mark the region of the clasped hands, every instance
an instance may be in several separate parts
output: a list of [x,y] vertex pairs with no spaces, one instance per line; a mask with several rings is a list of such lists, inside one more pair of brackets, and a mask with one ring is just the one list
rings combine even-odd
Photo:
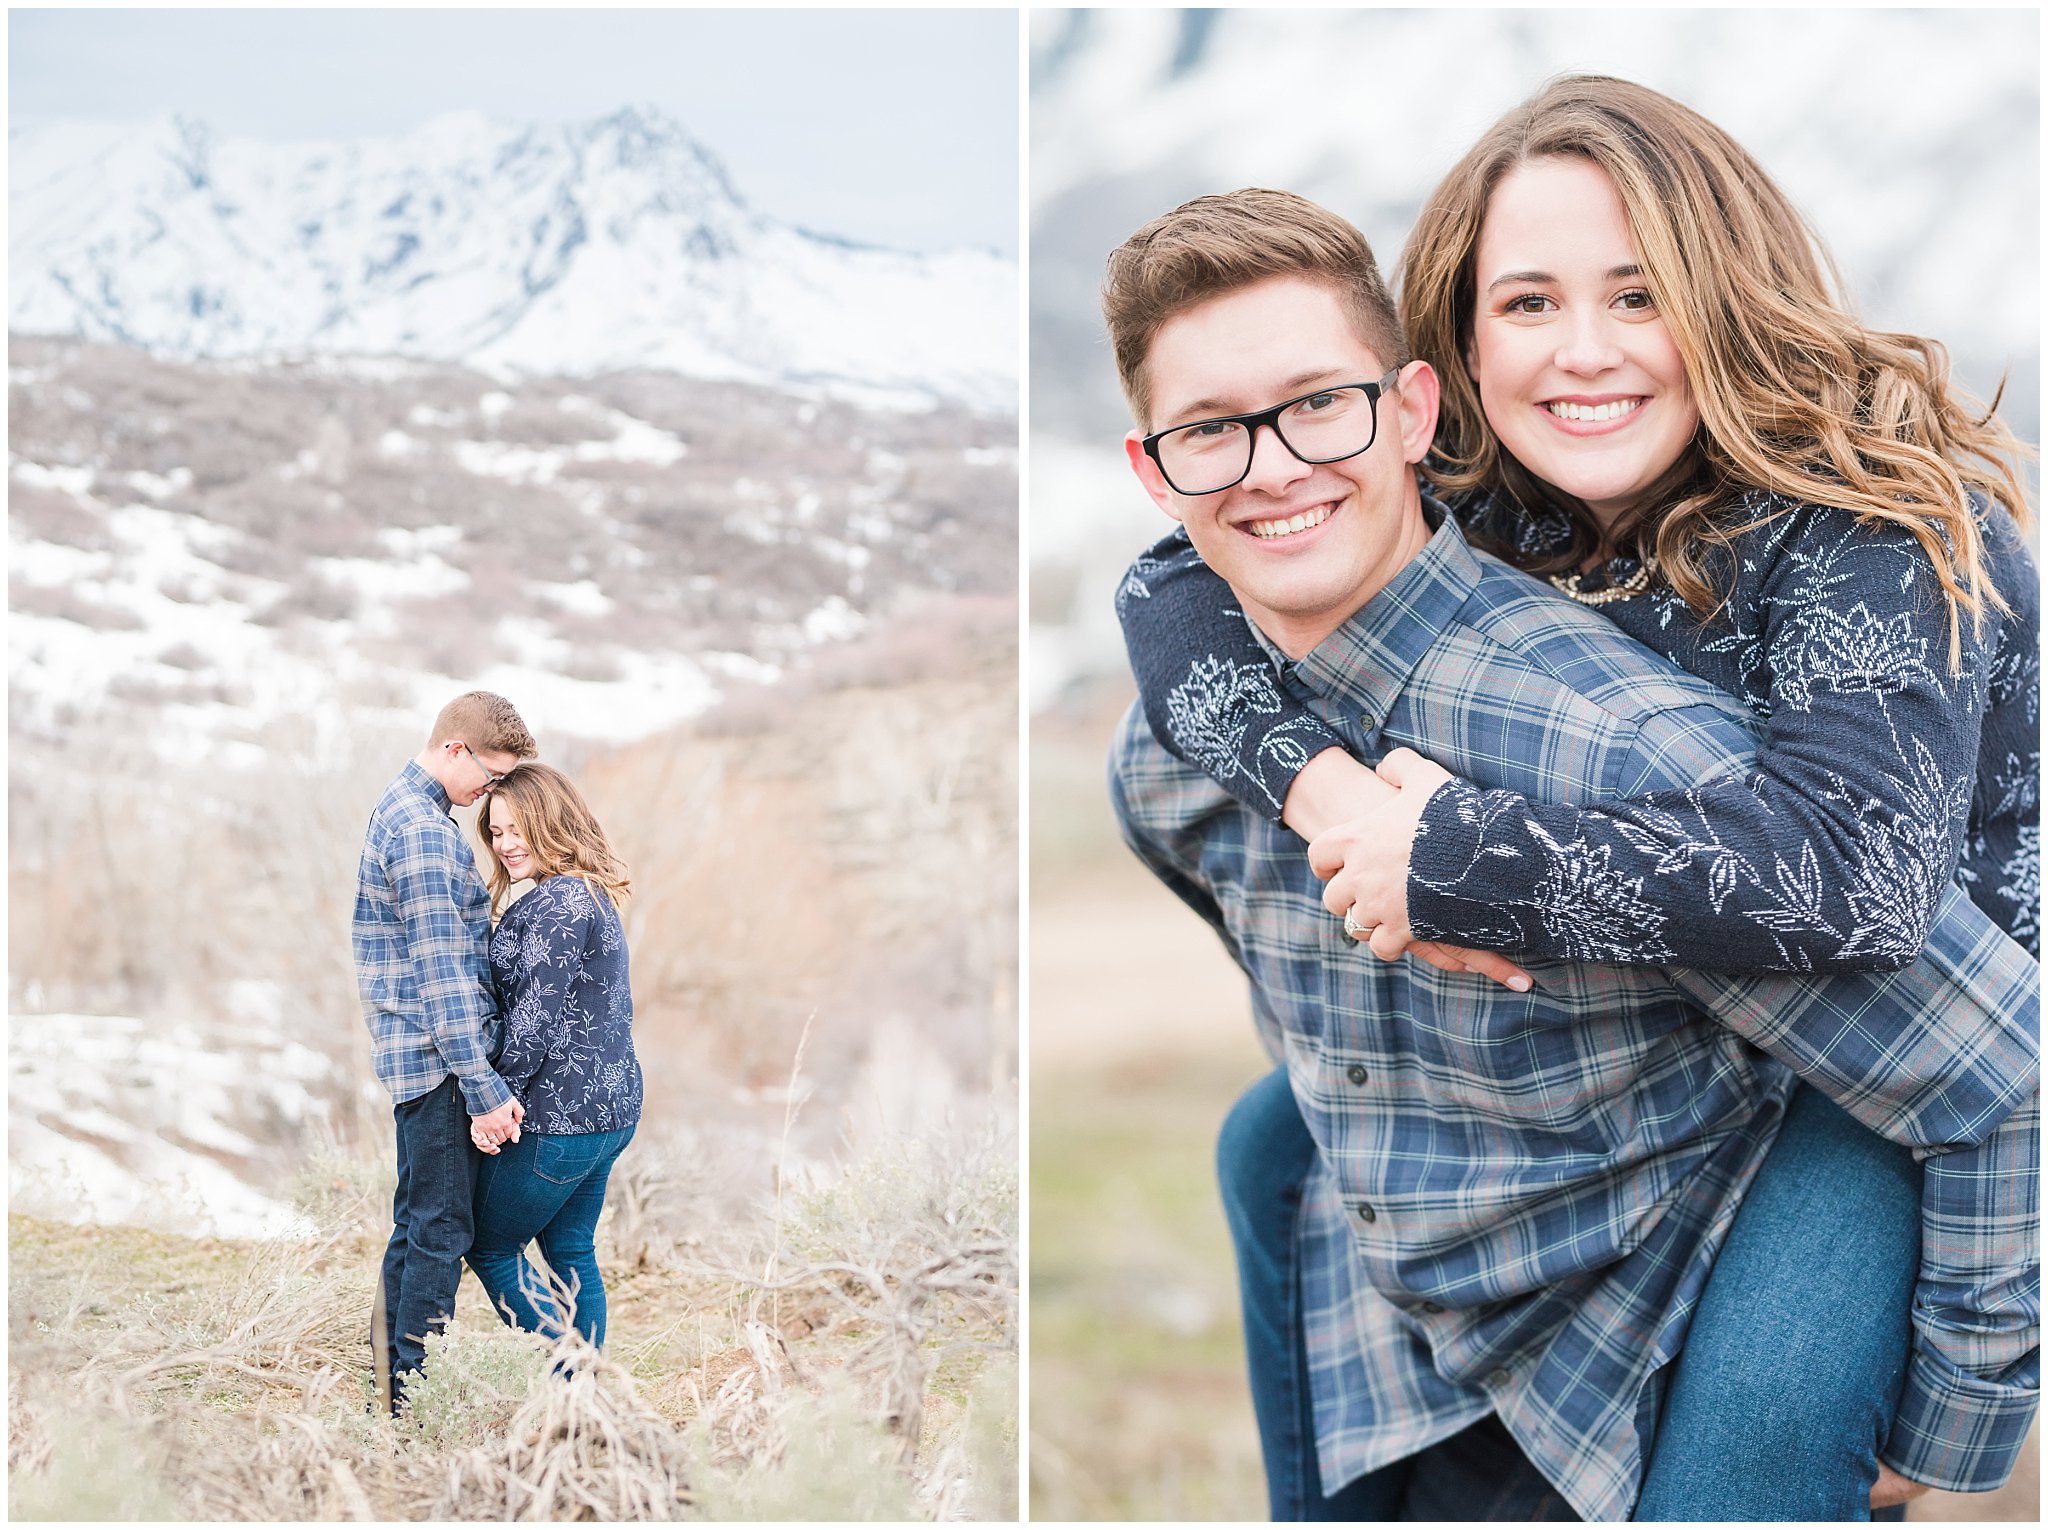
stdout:
[[485,1114],[471,1117],[471,1135],[473,1143],[480,1151],[494,1156],[499,1153],[501,1144],[506,1141],[517,1142],[520,1137],[520,1124],[523,1120],[524,1111],[517,1098],[512,1098],[494,1110]]
[[1347,931],[1384,961],[1396,961],[1405,953],[1447,972],[1475,972],[1521,993],[1534,986],[1530,975],[1497,953],[1416,939],[1410,926],[1406,896],[1409,862],[1417,828],[1430,797],[1453,776],[1441,767],[1406,748],[1396,748],[1384,757],[1374,773],[1395,791],[1365,811],[1318,834],[1307,846],[1311,868],[1326,883],[1321,901],[1332,914],[1347,919]]

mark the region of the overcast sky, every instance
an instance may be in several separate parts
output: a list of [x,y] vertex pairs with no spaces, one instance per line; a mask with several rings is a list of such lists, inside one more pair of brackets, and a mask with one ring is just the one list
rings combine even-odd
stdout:
[[657,106],[714,151],[758,211],[823,232],[919,251],[970,244],[1017,252],[1018,21],[1012,10],[668,10],[588,11],[471,9],[426,11],[16,10],[9,13],[11,125],[22,128],[60,120],[137,121],[173,112],[210,123],[219,135],[276,141],[403,134],[445,111],[474,110],[505,120],[555,122],[599,117],[625,106]]

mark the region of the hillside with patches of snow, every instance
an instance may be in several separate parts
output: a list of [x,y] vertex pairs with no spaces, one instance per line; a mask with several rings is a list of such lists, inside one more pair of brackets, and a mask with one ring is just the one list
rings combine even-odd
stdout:
[[190,1235],[277,1236],[300,1231],[306,1224],[290,1209],[288,1192],[309,1140],[336,1123],[330,1060],[276,1033],[277,1006],[264,1019],[212,1026],[114,1016],[51,1014],[9,1016],[9,1203],[11,1212],[68,1221],[120,1222]]
[[286,144],[215,138],[203,123],[171,118],[139,127],[71,125],[10,132],[10,330],[115,341],[178,359],[346,354],[401,355],[532,376],[659,368],[697,377],[960,401],[999,412],[1014,409],[1017,376],[1015,263],[986,251],[911,254],[865,246],[783,224],[753,211],[710,151],[657,111],[623,110],[599,121],[544,127],[451,113],[401,138]]
[[17,338],[10,368],[10,718],[16,730],[61,739],[86,719],[131,719],[159,755],[260,763],[267,722],[283,714],[428,716],[456,681],[516,695],[538,727],[592,739],[637,739],[702,711],[729,690],[767,683],[816,654],[951,598],[1007,598],[1016,585],[1014,424],[956,406],[906,412],[653,372],[504,382],[458,367],[396,362],[174,363],[113,346]]

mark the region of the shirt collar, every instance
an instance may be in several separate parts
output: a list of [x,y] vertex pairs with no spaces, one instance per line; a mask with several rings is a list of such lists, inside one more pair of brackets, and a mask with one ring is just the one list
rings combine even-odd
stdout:
[[415,760],[409,760],[401,774],[401,779],[408,783],[411,788],[436,806],[439,811],[446,813],[452,811],[452,802],[445,788]]
[[1423,512],[1436,529],[1425,546],[1385,587],[1294,666],[1294,673],[1315,693],[1351,704],[1363,703],[1373,715],[1385,718],[1417,665],[1465,605],[1483,572],[1454,518],[1437,499],[1423,495]]

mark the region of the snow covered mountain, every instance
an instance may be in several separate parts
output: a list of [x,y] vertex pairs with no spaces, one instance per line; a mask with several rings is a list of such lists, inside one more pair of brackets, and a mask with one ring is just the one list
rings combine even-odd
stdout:
[[753,212],[709,151],[657,111],[627,109],[597,121],[549,127],[495,122],[473,113],[441,116],[405,138],[287,144],[215,139],[203,124],[175,117],[141,127],[59,126],[10,132],[10,330],[118,341],[178,359],[366,353],[459,362],[499,373],[580,374],[653,367],[698,377],[943,398],[1007,412],[1016,406],[1016,265],[987,251],[920,255],[862,246],[777,222]]

